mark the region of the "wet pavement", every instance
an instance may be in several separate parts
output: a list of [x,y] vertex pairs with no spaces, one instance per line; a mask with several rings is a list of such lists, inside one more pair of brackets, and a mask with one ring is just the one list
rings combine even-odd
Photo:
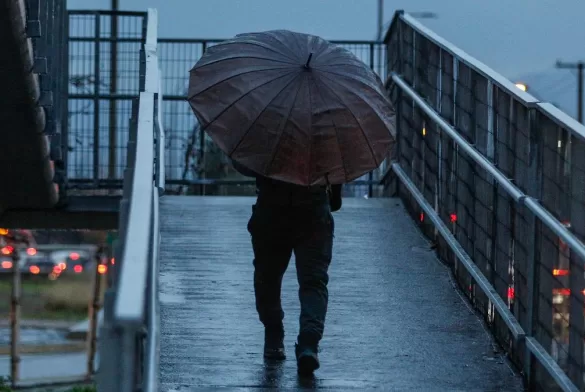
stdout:
[[343,209],[334,215],[336,222],[334,256],[330,271],[330,302],[324,337],[321,343],[321,367],[312,379],[297,376],[293,350],[298,327],[299,309],[295,268],[292,260],[283,285],[283,304],[285,317],[287,360],[281,364],[263,362],[263,330],[255,311],[252,277],[252,250],[246,226],[254,199],[231,197],[182,197],[164,196],[161,207],[160,293],[161,309],[161,392],[210,390],[228,387],[235,390],[279,389],[286,390],[317,389],[377,389],[405,391],[522,391],[521,381],[504,359],[494,353],[493,342],[483,325],[454,288],[446,268],[437,261],[428,245],[397,199],[344,199]]

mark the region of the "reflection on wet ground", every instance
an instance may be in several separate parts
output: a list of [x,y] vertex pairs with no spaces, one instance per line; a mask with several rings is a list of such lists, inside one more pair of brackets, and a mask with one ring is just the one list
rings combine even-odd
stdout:
[[252,253],[249,234],[246,229],[253,198],[165,197],[161,200],[161,239],[160,260],[161,328],[160,391],[203,391],[221,389],[246,391],[269,390],[362,390],[473,391],[498,390],[515,392],[522,390],[521,380],[492,348],[492,343],[481,322],[455,292],[446,269],[436,260],[433,252],[412,251],[429,247],[398,201],[390,199],[346,199],[340,213],[335,213],[336,233],[329,288],[330,304],[320,355],[321,367],[312,379],[297,375],[294,347],[298,326],[298,288],[293,260],[284,278],[282,300],[285,313],[285,345],[288,359],[281,363],[263,362],[263,328],[258,320],[254,302]]

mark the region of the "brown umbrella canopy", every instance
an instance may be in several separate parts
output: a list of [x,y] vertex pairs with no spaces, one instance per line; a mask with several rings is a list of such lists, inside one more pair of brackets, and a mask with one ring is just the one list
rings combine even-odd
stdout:
[[209,48],[191,71],[188,95],[190,104],[202,127],[228,156],[257,173],[272,178],[300,185],[335,184],[348,182],[378,167],[392,146],[395,123],[394,111],[378,76],[352,53],[319,37],[282,30],[244,34]]

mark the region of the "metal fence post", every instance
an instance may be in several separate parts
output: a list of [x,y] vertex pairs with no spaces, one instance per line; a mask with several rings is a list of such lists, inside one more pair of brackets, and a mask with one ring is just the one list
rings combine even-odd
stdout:
[[[394,153],[395,159],[400,164],[401,152],[402,118],[403,92],[401,88],[397,88],[396,107],[395,106],[396,114],[396,144]],[[398,40],[397,38],[398,45],[397,56],[398,58],[396,62],[397,66],[396,72],[400,75],[402,75],[404,68],[404,34],[403,23],[400,17],[405,12],[401,10],[396,12],[397,28]],[[396,180],[395,183],[394,195],[399,196],[400,194],[400,181]]]
[[[528,249],[527,262],[527,282],[526,286],[527,292],[526,325],[523,326],[527,337],[533,336],[535,331],[534,324],[538,317],[536,309],[538,305],[538,287],[537,266],[540,242],[539,236],[541,223],[534,215],[533,213],[529,212],[529,230],[531,243]],[[530,108],[529,115],[530,149],[528,175],[528,194],[535,198],[540,199],[541,195],[542,157],[542,137],[539,133],[536,122],[536,110]],[[524,373],[530,389],[533,385],[532,362],[532,354],[527,345],[525,345],[524,358]],[[527,211],[526,207],[522,205],[523,211]]]
[[102,275],[100,272],[100,268],[103,251],[101,246],[96,252],[95,257],[96,265],[94,269],[93,295],[89,305],[89,325],[87,337],[88,356],[87,359],[87,371],[86,378],[90,380],[95,372],[95,356],[97,344],[97,329],[99,316],[99,312],[101,308],[101,299]]
[[21,309],[20,301],[21,297],[21,285],[20,262],[20,258],[16,244],[14,244],[12,254],[12,281],[11,300],[10,323],[11,327],[10,356],[10,372],[12,388],[16,388],[19,379],[20,361],[19,349],[20,331]]
[[[575,253],[570,251],[569,285],[571,294],[570,299],[569,330],[569,376],[579,389],[583,391],[584,383],[583,377],[584,363],[584,343],[585,331],[583,310],[585,281],[583,268],[585,261]],[[571,230],[581,240],[585,240],[585,142],[572,134],[571,136],[570,152],[571,168],[570,174],[571,178],[571,195],[570,218]]]
[[94,124],[93,135],[93,176],[94,186],[98,188],[99,176],[100,150],[100,97],[99,99],[101,77],[100,70],[101,61],[100,60],[100,36],[101,32],[100,21],[100,15],[95,13],[94,50],[94,54],[95,58],[94,63],[94,82],[93,86],[94,90],[94,96],[93,100],[94,106],[94,116],[93,120]]
[[[369,46],[370,55],[369,58],[369,63],[370,67],[374,72],[374,53],[375,47],[373,41]],[[373,194],[373,170],[368,173],[369,186],[368,184],[368,198],[372,198]]]

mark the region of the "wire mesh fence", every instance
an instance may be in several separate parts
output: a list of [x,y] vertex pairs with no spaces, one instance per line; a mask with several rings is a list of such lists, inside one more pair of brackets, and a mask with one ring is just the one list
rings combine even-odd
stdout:
[[[395,84],[389,84],[390,94],[396,104],[398,120],[398,144],[395,160],[489,282],[529,337],[534,337],[576,386],[583,391],[584,287],[583,260],[560,237],[550,222],[535,217],[534,211],[526,207],[523,196],[518,198],[508,192],[501,182],[440,127],[433,117]],[[514,85],[436,36],[407,16],[397,15],[387,37],[388,70],[395,73],[467,143],[526,195],[540,201],[556,223],[567,228],[580,240],[584,239],[585,165],[585,133],[580,125],[547,104],[539,104],[534,98],[515,90]],[[545,360],[536,360],[536,355],[527,356],[524,341],[514,339],[507,325],[493,303],[463,266],[412,195],[403,187],[399,187],[401,196],[425,233],[435,241],[441,258],[449,264],[459,285],[512,360],[527,373],[530,384],[538,390],[559,391],[558,377]]]
[[[219,150],[208,136],[200,129],[188,104],[186,104],[189,72],[208,47],[217,44],[222,40],[168,39],[159,39],[161,68],[163,80],[164,118],[163,122],[166,130],[166,185],[171,191],[204,194],[229,195],[255,195],[253,183],[234,170],[228,157]],[[335,43],[349,50],[381,76],[385,78],[385,49],[382,44],[366,41],[341,41]],[[345,187],[345,196],[366,196],[370,197],[380,195],[382,190],[380,186],[374,184],[380,179],[378,170]]]
[[104,183],[121,180],[126,163],[126,149],[128,138],[128,124],[131,114],[132,99],[138,95],[139,83],[140,50],[145,39],[146,12],[69,11],[69,131],[68,142],[69,150],[67,168],[69,182],[73,184],[86,184],[97,187]]

